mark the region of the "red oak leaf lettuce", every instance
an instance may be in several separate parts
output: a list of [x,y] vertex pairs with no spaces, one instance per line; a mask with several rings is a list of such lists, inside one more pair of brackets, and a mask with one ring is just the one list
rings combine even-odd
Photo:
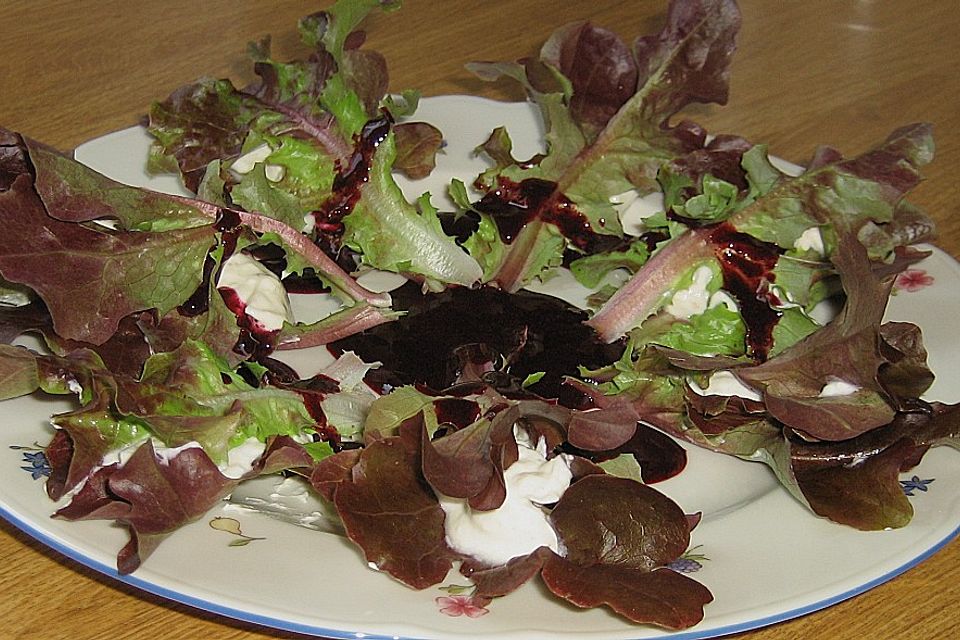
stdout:
[[[622,228],[609,198],[633,189],[650,194],[656,187],[656,176],[662,164],[705,143],[704,132],[690,122],[671,127],[668,119],[691,102],[726,102],[728,67],[740,18],[736,4],[726,0],[672,2],[665,26],[658,35],[638,39],[632,51],[612,33],[588,24],[576,24],[560,29],[541,50],[540,59],[509,63],[475,63],[470,68],[486,80],[506,76],[520,81],[543,111],[548,152],[530,163],[510,160],[508,141],[503,130],[495,133],[500,143],[486,145],[499,159],[499,166],[476,181],[487,194],[472,207],[490,219],[500,234],[477,235],[466,244],[477,258],[493,263],[484,264],[484,278],[512,292],[559,263],[563,249],[568,245],[581,252],[590,252],[599,241],[597,235],[622,235]],[[505,249],[493,250],[490,244],[505,243]]]
[[[447,431],[428,434],[427,423],[438,424],[436,417],[425,419],[439,405],[424,397],[413,403],[409,393],[401,397],[384,396],[374,414],[397,415],[396,435],[384,436],[385,428],[370,432],[363,452],[343,452],[317,463],[310,480],[317,490],[332,500],[349,536],[363,551],[368,561],[410,586],[424,588],[443,580],[455,560],[461,561],[461,573],[475,581],[474,597],[484,601],[509,593],[539,573],[552,591],[580,606],[608,604],[632,620],[674,628],[695,623],[703,614],[703,605],[712,598],[703,586],[661,568],[681,555],[689,544],[690,523],[680,507],[658,492],[634,480],[605,475],[600,468],[578,457],[576,481],[552,508],[549,517],[564,547],[565,559],[544,548],[493,567],[452,550],[446,542],[445,517],[436,495],[466,498],[473,509],[495,510],[504,499],[503,472],[518,458],[514,430],[525,433],[524,442],[546,436],[563,450],[566,428],[579,413],[529,398],[513,401],[475,383],[480,394],[461,395],[456,400],[494,404],[469,426],[441,423]],[[602,583],[614,566],[631,587],[627,598],[612,598]],[[671,607],[654,615],[661,603],[651,591],[661,585],[670,589]],[[620,417],[635,428],[635,419],[628,414]],[[575,581],[579,590],[572,594],[568,587]]]
[[[150,352],[171,350],[188,339],[203,339],[221,355],[238,361],[251,354],[236,351],[244,333],[236,314],[228,308],[215,287],[219,266],[233,251],[269,244],[280,246],[291,270],[311,268],[348,306],[322,320],[307,324],[287,324],[279,334],[271,335],[265,348],[309,346],[330,341],[391,319],[389,295],[369,293],[300,232],[272,218],[199,201],[142,190],[117,183],[54,151],[10,133],[19,144],[5,148],[11,151],[4,169],[9,177],[28,160],[31,170],[20,173],[0,195],[0,220],[12,231],[0,245],[0,271],[5,281],[25,285],[42,299],[51,320],[49,325],[38,315],[31,327],[46,332],[48,345],[62,352],[90,345],[115,363],[120,352],[133,357],[122,363],[128,372],[137,372]],[[24,236],[34,239],[27,245],[16,240]]]
[[[175,309],[200,284],[203,262],[213,239],[210,227],[175,229],[164,232],[113,232],[52,219],[36,193],[28,174],[22,174],[7,191],[0,193],[0,221],[8,231],[0,242],[0,271],[8,281],[25,284],[38,293],[52,311],[54,329],[64,338],[103,343],[117,331],[121,317],[153,307],[162,315]],[[24,245],[20,238],[34,238],[29,245]]]
[[583,566],[554,555],[545,564],[541,573],[542,580],[552,592],[579,607],[593,607],[604,605],[633,622],[657,625],[671,629],[684,629],[703,620],[703,607],[714,599],[706,588],[692,579],[668,569],[641,571],[626,566],[600,564]]
[[363,549],[368,562],[414,588],[424,588],[442,581],[452,565],[454,555],[444,541],[444,514],[432,492],[421,478],[417,439],[395,436],[370,442],[364,449],[352,471],[351,481],[338,484],[334,490],[333,500],[348,536]]
[[423,177],[432,169],[443,138],[438,130],[425,123],[393,123],[416,108],[416,94],[386,98],[386,64],[378,53],[359,49],[364,37],[354,29],[370,10],[393,8],[380,2],[340,3],[300,21],[301,37],[315,51],[305,60],[282,63],[270,59],[269,39],[251,47],[260,82],[239,90],[226,80],[204,80],[179,90],[151,109],[149,130],[156,140],[152,152],[153,168],[179,170],[189,188],[210,198],[267,215],[304,232],[333,258],[348,260],[355,254],[360,264],[409,275],[438,290],[449,284],[472,285],[481,277],[480,266],[444,234],[426,198],[415,206],[404,198],[390,171],[404,170],[413,177]]
[[[116,521],[129,527],[132,539],[118,553],[118,570],[124,574],[135,571],[163,540],[180,527],[203,516],[240,481],[224,476],[201,448],[187,448],[161,460],[149,441],[136,450],[130,459],[121,466],[113,465],[96,469],[69,504],[57,512],[56,516],[72,520],[106,519]],[[309,465],[310,457],[295,443],[288,439],[277,439],[271,443],[254,469],[245,477],[252,477],[261,473],[273,473],[280,469]],[[291,445],[297,452],[290,451]]]

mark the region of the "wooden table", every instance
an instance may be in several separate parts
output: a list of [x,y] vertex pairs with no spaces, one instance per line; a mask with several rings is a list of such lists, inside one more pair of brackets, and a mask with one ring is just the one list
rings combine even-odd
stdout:
[[[883,139],[896,126],[917,120],[936,124],[937,158],[911,200],[927,209],[940,225],[940,246],[960,257],[960,191],[955,175],[960,162],[960,47],[957,43],[960,19],[955,0],[930,0],[914,3],[872,0],[741,0],[744,17],[728,106],[691,109],[690,114],[714,133],[733,132],[769,145],[774,154],[802,163],[819,143],[828,143],[852,155]],[[3,19],[0,60],[0,124],[65,150],[87,139],[135,124],[151,102],[201,75],[229,77],[239,84],[252,78],[245,52],[245,43],[270,32],[279,59],[302,54],[295,28],[296,19],[320,8],[313,0],[270,2],[250,0],[169,0],[165,2],[8,0],[0,5]],[[424,94],[474,93],[500,98],[520,98],[516,93],[472,79],[462,68],[468,60],[509,60],[534,52],[555,26],[587,18],[628,38],[659,27],[665,6],[663,1],[447,0],[410,0],[402,11],[368,21],[369,45],[387,55],[394,88],[420,87]],[[205,614],[128,589],[64,559],[5,524],[0,527],[0,555],[5,559],[0,579],[0,636],[7,638],[199,638],[238,639],[293,637]],[[954,541],[920,566],[867,593],[822,612],[738,636],[752,640],[824,637],[926,639],[950,637],[960,622],[960,542]]]

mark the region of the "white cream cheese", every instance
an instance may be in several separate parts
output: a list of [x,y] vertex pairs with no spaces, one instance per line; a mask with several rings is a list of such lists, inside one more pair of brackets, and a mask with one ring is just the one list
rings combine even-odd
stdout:
[[[272,154],[272,149],[266,144],[262,144],[257,147],[242,155],[235,160],[229,168],[236,173],[242,175],[246,174],[253,170],[257,163],[262,163]],[[283,179],[285,171],[283,166],[272,164],[265,164],[264,169],[267,179],[273,182],[278,182]]]
[[155,456],[162,465],[168,465],[172,459],[182,452],[189,449],[200,448],[202,449],[202,445],[194,440],[177,447],[167,447],[161,444],[158,440],[154,439],[153,443]]
[[745,385],[730,370],[720,370],[711,375],[709,379],[708,386],[704,388],[699,387],[696,383],[691,382],[690,386],[693,391],[699,395],[736,396],[755,401],[762,401],[761,395],[754,389]]
[[818,397],[822,398],[846,396],[851,395],[861,388],[859,386],[838,378],[829,378],[819,393]]
[[[239,445],[228,450],[226,461],[217,465],[220,472],[227,477],[233,479],[238,479],[251,470],[255,461],[264,453],[266,444],[251,436]],[[123,447],[106,453],[101,461],[100,468],[115,464],[122,468],[126,463],[148,438],[142,438]],[[155,457],[161,464],[166,465],[177,455],[186,450],[196,448],[203,448],[201,444],[195,441],[191,441],[177,447],[167,447],[158,439],[152,438]]]
[[671,300],[663,309],[678,319],[688,319],[693,316],[704,313],[709,306],[711,293],[707,288],[713,276],[713,272],[709,267],[704,265],[697,268],[694,273],[691,285],[675,292]]
[[[76,486],[63,497],[71,499],[81,491],[95,471],[113,465],[122,468],[142,445],[151,440],[153,445],[155,458],[161,464],[165,466],[178,454],[189,449],[202,448],[201,444],[193,440],[177,447],[167,447],[159,439],[148,436],[134,441],[124,446],[106,453],[96,467]],[[226,478],[239,479],[253,468],[253,463],[265,452],[266,444],[252,437],[228,451],[226,462],[218,464],[218,469]]]
[[548,460],[542,439],[535,450],[519,441],[519,459],[504,472],[506,498],[500,507],[491,511],[478,511],[471,509],[466,500],[439,496],[439,502],[446,515],[445,522],[446,541],[451,548],[491,566],[502,565],[515,557],[527,555],[543,545],[560,554],[558,537],[541,505],[557,502],[572,480],[569,456],[562,454]]
[[279,278],[247,253],[240,252],[232,254],[224,263],[217,284],[218,288],[232,289],[245,305],[245,312],[260,323],[268,331],[280,330],[285,322],[293,323],[293,315],[288,296]]
[[302,234],[308,235],[312,234],[316,226],[316,219],[312,212],[304,215],[303,218],[303,225],[300,230]]
[[[120,448],[109,451],[104,455],[99,467],[106,467],[115,464],[122,468],[133,455],[139,447],[147,441],[150,437],[144,437],[128,444]],[[159,441],[154,441],[155,448],[159,443]]]
[[718,290],[711,295],[709,300],[708,307],[711,309],[720,305],[724,305],[729,310],[733,312],[738,312],[739,308],[735,300],[726,292],[722,290]]
[[825,249],[821,233],[819,227],[810,227],[801,234],[794,243],[794,248],[801,251],[805,251],[809,250],[813,251],[821,256],[825,256]]
[[734,298],[722,289],[711,293],[708,287],[714,276],[713,270],[708,265],[702,265],[695,270],[692,279],[692,283],[686,288],[676,291],[669,302],[663,309],[677,319],[685,320],[703,313],[707,310],[722,305],[732,312],[737,312],[739,308]]
[[70,391],[79,397],[81,397],[83,392],[83,387],[75,378],[71,377],[67,379],[67,386]]
[[609,198],[610,202],[616,210],[625,233],[632,235],[639,235],[645,230],[644,221],[647,217],[663,211],[663,194],[658,191],[642,196],[635,188]]
[[253,465],[265,451],[266,447],[265,443],[254,437],[250,437],[239,445],[228,450],[226,462],[218,465],[218,468],[223,475],[232,479],[238,479],[247,473],[252,470]]

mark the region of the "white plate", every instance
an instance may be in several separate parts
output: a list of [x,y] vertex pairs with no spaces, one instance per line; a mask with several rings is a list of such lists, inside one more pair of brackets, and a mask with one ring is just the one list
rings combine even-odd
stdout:
[[[702,567],[693,575],[716,595],[701,625],[672,635],[651,627],[631,626],[605,610],[582,611],[562,604],[534,582],[489,605],[487,614],[477,617],[444,615],[437,600],[449,594],[436,587],[417,593],[366,567],[360,554],[343,538],[286,524],[258,514],[241,515],[227,506],[177,532],[132,576],[117,575],[114,554],[126,541],[126,531],[104,522],[64,522],[49,518],[55,506],[44,496],[41,479],[30,473],[29,447],[49,441],[48,415],[67,408],[66,402],[29,397],[0,404],[6,447],[0,448],[0,510],[5,517],[42,542],[89,567],[146,591],[212,612],[281,629],[338,638],[590,638],[598,640],[665,637],[704,638],[746,630],[805,614],[865,591],[919,563],[955,537],[960,523],[960,457],[946,446],[932,450],[919,467],[904,477],[922,480],[912,499],[916,514],[911,525],[898,531],[866,533],[826,522],[810,514],[781,489],[765,466],[698,450],[691,451],[688,467],[679,477],[659,485],[688,512],[702,511],[705,517],[693,536]],[[450,136],[438,173],[423,183],[405,186],[411,194],[429,189],[437,195],[452,175],[470,179],[484,163],[470,153],[496,125],[508,125],[519,156],[537,151],[540,138],[538,120],[528,105],[497,103],[481,99],[451,96],[424,100],[419,116],[435,123]],[[960,268],[950,257],[937,250],[915,269],[912,291],[903,288],[892,298],[889,317],[917,322],[925,331],[932,369],[941,374],[928,396],[933,400],[960,401],[960,380],[950,369],[960,358],[960,345],[944,317],[960,317]],[[92,141],[77,149],[77,158],[124,182],[176,191],[175,180],[148,178],[143,170],[148,138],[136,127]],[[239,519],[244,534],[258,538],[241,547],[229,545],[237,537],[208,525],[217,514]],[[448,583],[465,583],[453,572]]]

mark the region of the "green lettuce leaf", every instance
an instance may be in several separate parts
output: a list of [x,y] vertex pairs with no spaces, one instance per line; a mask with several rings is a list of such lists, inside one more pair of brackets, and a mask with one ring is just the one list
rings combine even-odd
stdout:
[[519,203],[526,218],[522,228],[511,240],[491,281],[509,291],[516,290],[559,262],[564,246],[558,246],[552,258],[528,260],[532,249],[541,238],[540,226],[556,227],[568,237],[568,244],[582,252],[594,235],[622,235],[619,218],[609,198],[634,188],[645,194],[657,189],[656,176],[662,164],[704,143],[702,131],[687,123],[671,127],[668,119],[690,102],[726,102],[728,65],[740,18],[734,3],[722,0],[671,4],[666,27],[658,35],[639,39],[633,52],[612,33],[589,24],[570,25],[557,31],[541,50],[539,59],[518,63],[472,64],[471,69],[487,81],[506,76],[520,82],[540,108],[546,128],[547,153],[532,163],[509,160],[509,143],[504,131],[496,132],[484,149],[493,150],[499,171],[480,176],[492,203],[480,203],[495,213],[504,206],[501,193],[535,180],[551,187],[535,200]]
[[361,252],[365,263],[376,268],[406,274],[422,278],[426,286],[433,290],[441,290],[448,284],[471,285],[479,280],[482,274],[479,264],[458,246],[455,241],[444,233],[435,208],[429,202],[429,195],[418,200],[419,210],[407,202],[390,172],[396,153],[394,135],[388,134],[377,146],[370,168],[369,179],[360,189],[361,196],[351,213],[343,219],[345,243]]

